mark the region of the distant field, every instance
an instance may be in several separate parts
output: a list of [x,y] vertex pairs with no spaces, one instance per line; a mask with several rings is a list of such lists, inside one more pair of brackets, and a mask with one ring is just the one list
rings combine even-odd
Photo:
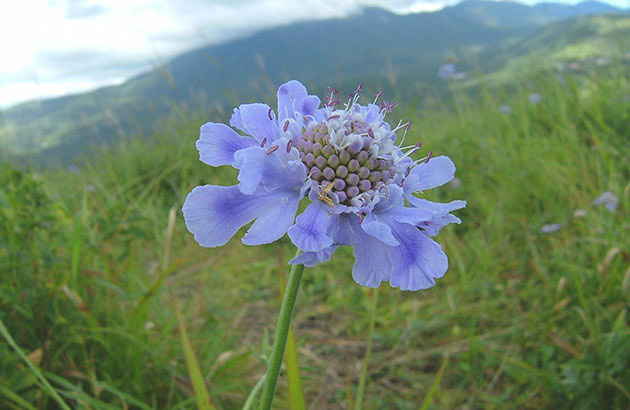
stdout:
[[[364,403],[364,409],[418,409],[426,399],[430,409],[514,408],[621,409],[630,407],[630,88],[625,63],[619,59],[601,67],[587,67],[586,75],[565,72],[560,82],[552,67],[514,78],[509,92],[478,88],[471,94],[465,83],[443,84],[445,96],[420,109],[403,102],[396,115],[414,120],[409,143],[423,141],[423,149],[450,156],[457,166],[457,181],[429,193],[432,200],[467,199],[468,207],[458,213],[464,223],[446,228],[438,238],[450,258],[450,271],[431,290],[407,294],[384,284],[379,291],[375,331],[367,332],[372,291],[355,284],[351,277],[352,254],[344,248],[328,263],[306,270],[293,321],[305,399],[310,408],[352,408],[368,338],[374,342]],[[185,229],[180,209],[186,194],[196,185],[210,183],[232,184],[236,178],[231,169],[213,169],[199,162],[194,144],[200,124],[209,119],[203,117],[171,121],[151,139],[131,139],[75,162],[78,167],[37,170],[0,167],[0,317],[17,344],[39,368],[62,398],[73,408],[197,408],[184,356],[173,299],[177,301],[214,406],[220,409],[240,408],[264,372],[269,340],[279,306],[281,274],[289,269],[285,262],[294,252],[288,240],[262,247],[246,247],[236,239],[220,249],[201,249]],[[0,408],[56,408],[39,381],[13,349],[2,341],[0,351]],[[276,408],[288,408],[287,380],[281,375]],[[594,200],[607,191],[618,200],[617,206],[595,205]],[[529,102],[531,93],[540,93],[539,103]],[[436,376],[443,365],[443,378],[436,383]],[[227,113],[213,119],[227,122]]]

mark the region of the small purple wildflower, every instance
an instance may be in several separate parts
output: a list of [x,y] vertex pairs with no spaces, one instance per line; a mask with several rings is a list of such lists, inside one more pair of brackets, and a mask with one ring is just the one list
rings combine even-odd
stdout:
[[597,206],[604,204],[607,210],[612,213],[616,212],[616,210],[619,204],[619,198],[611,191],[605,191],[598,197],[593,201],[593,205]]
[[448,63],[441,66],[438,71],[438,76],[443,80],[448,81],[454,79],[454,78],[456,74],[456,69],[455,65],[451,63]]
[[67,167],[68,172],[75,174],[76,174],[80,173],[80,169],[77,165],[73,164],[69,164]]
[[553,224],[547,224],[542,226],[540,230],[540,233],[545,234],[552,233],[560,230],[561,229],[561,225],[559,223],[555,223]]
[[[328,260],[339,246],[352,246],[355,259],[352,273],[355,281],[364,286],[377,287],[384,281],[403,290],[416,290],[430,288],[448,269],[448,258],[437,243],[431,239],[447,224],[462,222],[450,212],[466,206],[465,201],[436,203],[417,197],[415,193],[443,185],[454,178],[455,166],[447,156],[436,156],[427,161],[415,161],[409,157],[419,146],[406,150],[395,144],[397,131],[409,126],[405,123],[393,128],[383,120],[394,104],[379,106],[373,103],[366,106],[358,104],[359,86],[342,109],[326,104],[320,108],[320,98],[308,95],[303,85],[296,81],[291,81],[278,88],[278,118],[270,119],[268,105],[248,104],[236,108],[229,124],[252,137],[242,136],[223,124],[207,123],[201,127],[201,135],[197,143],[201,161],[212,166],[229,165],[239,170],[238,185],[228,187],[211,185],[196,187],[188,196],[182,208],[187,227],[201,246],[210,247],[222,246],[243,226],[254,221],[242,240],[247,246],[273,242],[287,233],[292,242],[304,252],[289,262],[311,266]],[[299,201],[306,196],[311,202],[296,219]],[[265,137],[274,150],[260,146]]]
[[512,113],[513,110],[512,109],[509,105],[502,105],[499,107],[499,111],[504,114],[508,114]]
[[536,104],[542,100],[542,98],[540,94],[536,93],[533,93],[529,95],[529,100],[532,104]]

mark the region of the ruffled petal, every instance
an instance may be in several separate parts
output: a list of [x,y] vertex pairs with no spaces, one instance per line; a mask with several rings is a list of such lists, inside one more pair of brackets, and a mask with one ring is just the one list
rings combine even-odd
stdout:
[[235,155],[234,167],[240,170],[237,178],[240,183],[239,188],[245,195],[250,195],[257,190],[262,180],[265,168],[270,159],[264,148],[258,147],[252,147],[238,151]]
[[234,108],[232,116],[231,116],[229,124],[233,127],[237,129],[246,134],[248,133],[243,124],[242,125],[241,114],[238,108]]
[[399,244],[392,234],[390,227],[385,222],[380,220],[374,213],[367,214],[361,225],[362,228],[366,233],[390,246],[396,246]]
[[324,249],[320,251],[316,252],[305,252],[295,257],[288,262],[291,264],[302,264],[308,267],[312,267],[319,263],[327,262],[332,256],[337,247],[336,245]]
[[365,121],[368,123],[372,123],[376,121],[380,122],[384,118],[380,110],[378,105],[370,103],[366,106],[361,108],[361,112],[365,117]]
[[412,196],[408,196],[407,198],[412,208],[401,212],[407,214],[407,218],[396,215],[392,217],[399,222],[404,222],[416,225],[424,230],[428,235],[433,236],[437,235],[441,228],[451,223],[461,223],[460,219],[449,212],[466,207],[466,201],[456,200],[449,203],[439,203],[430,201]]
[[231,165],[234,161],[234,155],[237,151],[257,144],[253,138],[241,136],[224,124],[209,122],[200,127],[200,138],[196,141],[196,146],[199,152],[201,161],[212,166]]
[[414,196],[409,196],[411,197],[407,197],[410,205],[417,209],[427,212],[433,212],[434,215],[438,216],[446,214],[458,209],[464,208],[468,202],[461,200],[455,200],[448,203],[443,203],[435,202],[424,199],[418,198]]
[[249,229],[241,241],[247,245],[259,245],[273,242],[281,238],[287,231],[294,221],[300,198],[296,196],[291,198],[281,195],[270,195],[260,202],[260,206],[264,208],[264,212],[256,220]]
[[455,166],[451,160],[445,156],[432,157],[429,162],[419,164],[412,169],[409,176],[405,179],[405,191],[408,193],[434,188],[442,185],[452,180],[455,173]]
[[[268,154],[265,148],[258,147],[251,147],[238,151],[235,155],[233,166],[241,171],[238,173],[239,187],[243,193],[250,194],[256,191],[261,184],[265,186],[267,191],[280,191],[290,193],[303,191],[307,183],[306,179],[306,169],[299,159],[299,154],[293,148],[289,154],[284,149]],[[287,141],[281,138],[280,142]]]
[[333,240],[328,234],[329,229],[337,215],[330,215],[328,210],[329,206],[322,201],[316,200],[309,205],[302,214],[299,215],[294,226],[288,230],[288,235],[295,246],[306,252],[316,252],[329,247],[333,244]]
[[447,214],[442,216],[436,217],[419,225],[427,235],[432,236],[436,236],[443,227],[449,224],[454,223],[461,224],[461,220],[457,217],[451,214]]
[[255,197],[245,195],[235,186],[226,187],[222,186],[207,185],[194,188],[188,195],[182,208],[186,225],[189,231],[194,234],[194,238],[203,247],[215,247],[223,245],[243,226],[257,217],[260,213],[261,209]]
[[355,258],[352,274],[354,279],[358,284],[369,287],[374,288],[378,287],[381,282],[389,280],[392,272],[392,263],[389,252],[389,247],[382,242],[366,234],[363,239],[353,244],[353,254]]
[[309,95],[304,98],[302,104],[301,111],[302,115],[308,116],[312,116],[315,112],[319,106],[321,102],[319,97],[313,95]]
[[234,110],[234,113],[230,121],[231,125],[254,137],[258,142],[262,142],[266,138],[269,144],[280,137],[280,130],[275,119],[270,119],[269,114],[269,105],[258,103],[240,105],[239,108]]
[[287,118],[295,118],[295,112],[301,112],[304,98],[307,96],[307,89],[298,81],[293,80],[281,85],[278,89],[277,93],[278,103],[278,116],[280,122]]
[[431,209],[410,207],[398,206],[388,210],[387,215],[389,218],[398,222],[411,224],[416,225],[422,222],[430,220],[435,217],[436,213],[435,211]]
[[340,238],[334,237],[335,243],[341,243],[348,242],[353,248],[353,252],[355,259],[352,274],[355,281],[361,285],[374,288],[379,286],[381,282],[389,280],[393,265],[390,256],[389,249],[392,248],[379,240],[364,232],[359,223],[359,218],[354,215],[345,214],[339,217],[338,224],[338,230]]
[[392,227],[392,232],[401,245],[388,248],[393,265],[390,283],[392,287],[413,291],[432,287],[435,283],[435,279],[443,276],[448,268],[448,258],[439,245],[412,225],[393,222]]

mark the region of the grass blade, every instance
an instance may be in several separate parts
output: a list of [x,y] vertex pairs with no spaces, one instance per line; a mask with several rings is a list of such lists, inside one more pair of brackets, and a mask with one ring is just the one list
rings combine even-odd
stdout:
[[285,363],[287,375],[289,392],[289,401],[291,410],[305,410],[305,403],[303,395],[301,378],[298,360],[298,356],[295,338],[292,328],[290,326],[286,350],[285,353]]
[[435,394],[438,388],[445,371],[449,364],[450,356],[446,356],[444,359],[436,377],[419,410],[424,410],[428,409],[432,402]]
[[173,304],[177,319],[181,337],[181,342],[185,357],[189,374],[197,400],[198,408],[204,410],[215,410],[215,408],[212,404],[206,387],[205,382],[199,367],[197,359],[189,339],[187,333],[181,313],[178,307],[176,299],[172,292],[171,293]]
[[37,408],[32,405],[22,398],[17,394],[11,390],[1,385],[0,386],[0,396],[3,396],[9,400],[11,400],[22,408],[28,410],[37,410]]
[[263,374],[263,375],[251,391],[246,400],[242,409],[243,410],[249,410],[254,408],[255,401],[264,384],[266,374]]
[[[303,394],[299,363],[298,358],[297,347],[292,326],[290,326],[288,336],[287,345],[284,358],[287,375],[289,394],[290,410],[303,410],[306,408]],[[279,270],[281,277],[281,286],[282,292],[281,296],[284,297],[284,291],[286,287],[286,278],[284,272],[284,262],[281,251],[279,254]]]
[[63,400],[58,394],[54,388],[50,385],[46,379],[42,374],[32,362],[24,353],[20,348],[15,342],[11,336],[8,330],[0,318],[0,332],[7,342],[18,354],[24,361],[31,370],[39,379],[43,385],[45,390],[57,403],[63,410],[70,410],[70,408]]

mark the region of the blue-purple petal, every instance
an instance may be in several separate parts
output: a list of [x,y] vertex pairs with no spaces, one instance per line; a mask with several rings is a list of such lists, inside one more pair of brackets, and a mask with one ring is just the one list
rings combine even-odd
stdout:
[[448,268],[448,258],[439,245],[411,224],[393,223],[392,230],[394,235],[400,243],[399,246],[389,248],[393,266],[390,282],[392,287],[413,291],[432,287],[435,283],[435,279],[443,276]]
[[352,246],[355,259],[352,274],[355,281],[361,285],[374,288],[379,286],[381,282],[389,280],[392,269],[392,263],[389,252],[390,247],[381,241],[364,232],[359,223],[359,219],[356,215],[350,214],[344,214],[339,217],[335,227],[336,234],[334,240],[336,244],[346,243]]
[[305,87],[299,82],[295,80],[292,80],[278,87],[277,98],[278,96],[278,117],[280,122],[288,118],[293,119],[306,115],[310,116],[313,115],[320,104],[320,99],[316,96],[309,96]]
[[249,195],[257,190],[263,178],[263,174],[266,166],[270,161],[269,155],[266,154],[266,149],[259,147],[252,147],[241,150],[235,154],[234,167],[240,170],[237,178],[240,183],[239,188],[243,193]]
[[237,110],[236,108],[229,124],[254,137],[258,142],[262,142],[266,137],[268,145],[280,137],[280,132],[276,119],[270,119],[269,112],[270,108],[269,105],[258,103],[240,105]]
[[434,188],[445,184],[453,179],[455,171],[455,167],[452,161],[447,156],[440,156],[431,158],[429,162],[421,163],[413,168],[406,180],[405,187],[405,192],[415,192]]
[[291,264],[302,264],[308,267],[312,267],[319,263],[327,262],[332,256],[337,247],[338,246],[334,245],[317,252],[305,252],[295,257],[288,262]]
[[256,145],[256,141],[249,137],[243,137],[224,124],[208,122],[201,127],[200,132],[200,138],[196,141],[196,146],[199,152],[201,161],[212,166],[231,165],[234,161],[234,153],[240,150],[251,146]]
[[259,206],[265,211],[255,221],[244,236],[242,242],[247,245],[259,245],[273,242],[281,238],[287,231],[294,221],[300,198],[296,196],[294,197],[289,197],[282,195],[271,195],[261,200]]
[[329,229],[337,215],[330,215],[328,210],[329,206],[321,201],[315,200],[298,217],[295,225],[288,230],[288,235],[295,246],[306,252],[316,252],[329,247],[333,244],[333,240],[328,234]]
[[[260,184],[264,185],[267,191],[280,191],[299,194],[301,198],[307,182],[306,168],[301,162],[295,148],[288,154],[285,149],[268,154],[266,149],[258,147],[251,147],[238,151],[235,155],[234,167],[240,170],[238,175],[239,187],[243,193],[250,194],[257,190]],[[281,138],[280,142],[287,141]]]
[[257,217],[260,213],[260,206],[255,197],[245,195],[235,186],[222,186],[207,185],[194,188],[188,195],[182,208],[186,225],[189,231],[193,233],[195,240],[203,247],[215,247],[223,245],[243,226]]
[[321,102],[319,97],[313,95],[309,95],[304,98],[302,104],[301,111],[302,115],[308,116],[312,116],[315,112],[319,106]]
[[397,246],[399,243],[392,234],[391,229],[388,224],[381,220],[376,216],[376,212],[372,212],[374,213],[367,214],[363,221],[361,225],[362,229],[369,235],[379,240],[388,245],[393,246]]

